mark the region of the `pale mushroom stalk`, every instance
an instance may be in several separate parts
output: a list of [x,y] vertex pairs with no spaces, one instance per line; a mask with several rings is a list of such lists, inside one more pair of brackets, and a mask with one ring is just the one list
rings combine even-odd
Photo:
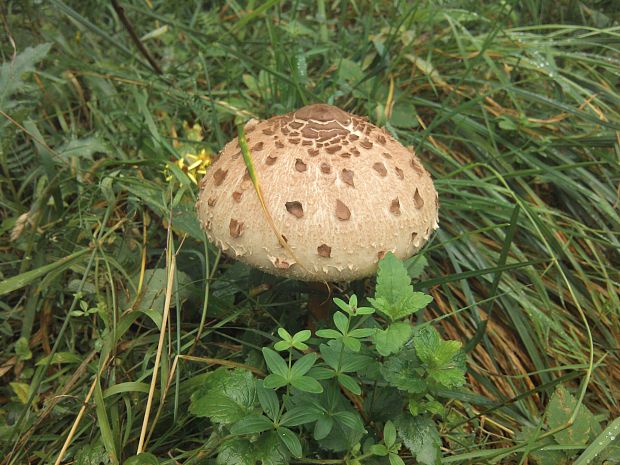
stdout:
[[306,281],[341,282],[367,277],[375,273],[379,259],[389,250],[402,260],[415,254],[438,226],[438,197],[431,178],[416,156],[384,130],[373,125],[367,120],[326,104],[313,104],[287,114],[247,124],[245,129],[252,165],[260,182],[263,199],[277,231],[282,234],[288,247],[283,247],[264,214],[236,138],[226,145],[202,182],[197,208],[199,217],[208,237],[228,255],[270,273]]

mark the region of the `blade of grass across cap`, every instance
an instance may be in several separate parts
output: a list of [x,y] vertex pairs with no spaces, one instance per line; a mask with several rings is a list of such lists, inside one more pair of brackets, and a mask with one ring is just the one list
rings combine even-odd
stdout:
[[243,125],[239,125],[238,130],[238,141],[246,167],[258,198],[263,212],[268,223],[278,240],[279,244],[283,247],[294,261],[305,270],[308,271],[298,259],[284,238],[282,234],[278,229],[267,207],[257,175],[250,155],[250,151],[247,142]]

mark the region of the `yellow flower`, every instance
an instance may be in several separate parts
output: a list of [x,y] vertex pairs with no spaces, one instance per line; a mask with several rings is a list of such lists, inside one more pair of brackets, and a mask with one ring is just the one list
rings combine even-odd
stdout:
[[[185,154],[175,162],[178,168],[184,172],[196,185],[201,177],[206,174],[207,167],[212,163],[212,154],[203,148],[197,154],[191,153],[187,153]],[[172,174],[168,174],[165,179],[168,181],[172,179]]]

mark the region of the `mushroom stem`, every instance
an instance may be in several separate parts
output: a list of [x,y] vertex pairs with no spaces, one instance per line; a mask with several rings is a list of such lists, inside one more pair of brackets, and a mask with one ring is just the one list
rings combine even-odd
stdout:
[[308,320],[308,326],[315,331],[317,323],[325,321],[329,319],[331,307],[332,286],[326,282],[309,282],[308,285],[309,299],[308,306],[310,313]]

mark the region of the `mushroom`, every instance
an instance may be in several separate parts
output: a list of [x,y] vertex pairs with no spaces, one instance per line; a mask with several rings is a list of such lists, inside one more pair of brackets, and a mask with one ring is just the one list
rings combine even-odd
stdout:
[[267,220],[252,183],[236,138],[227,144],[202,181],[197,205],[198,215],[209,238],[228,255],[267,272],[306,281],[340,282],[353,280],[375,274],[379,260],[389,251],[404,260],[416,253],[438,226],[438,197],[431,178],[416,156],[392,137],[388,132],[369,123],[367,119],[326,104],[312,104],[291,113],[246,124],[246,135],[250,154],[268,211],[287,244],[284,248]]

